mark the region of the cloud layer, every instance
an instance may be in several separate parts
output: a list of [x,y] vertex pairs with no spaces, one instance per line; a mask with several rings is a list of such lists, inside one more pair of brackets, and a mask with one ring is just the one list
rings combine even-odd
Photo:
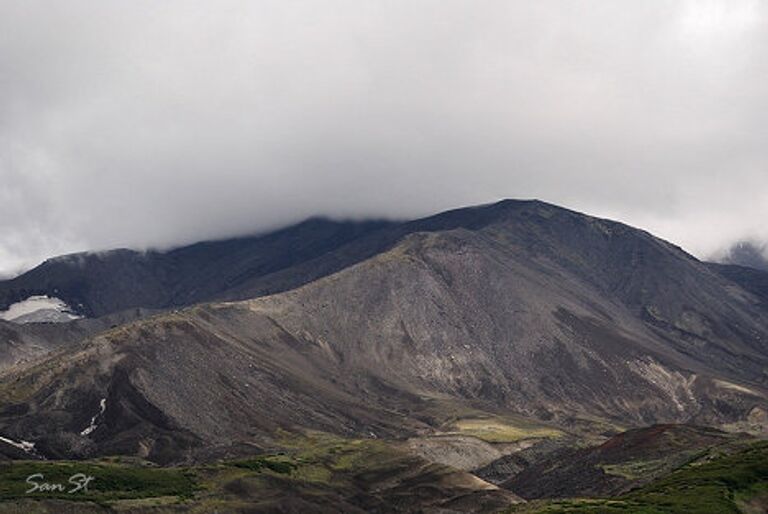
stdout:
[[196,2],[173,0],[162,2],[7,2],[0,4],[0,271],[9,272],[57,253],[117,246],[163,246],[262,230],[312,215],[409,217],[505,197],[542,199],[642,226],[704,257],[741,238],[768,239],[768,5],[759,1],[678,0],[638,2],[500,1],[469,0]]

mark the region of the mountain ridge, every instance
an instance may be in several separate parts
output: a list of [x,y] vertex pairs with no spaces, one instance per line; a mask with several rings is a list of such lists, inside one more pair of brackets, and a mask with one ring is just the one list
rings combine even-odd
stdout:
[[[212,241],[203,241],[165,251],[140,251],[121,248],[99,252],[81,252],[48,259],[40,265],[12,279],[0,281],[0,310],[34,295],[58,296],[79,314],[94,317],[134,308],[170,308],[223,299],[245,299],[290,289],[363,260],[385,250],[407,234],[419,231],[447,230],[461,227],[473,229],[487,225],[510,211],[529,207],[554,209],[571,216],[586,216],[580,213],[537,200],[515,200],[507,199],[492,203],[454,209],[419,219],[401,222],[380,220],[336,221],[323,217],[313,217],[297,224],[259,235]],[[302,267],[342,248],[356,242],[351,251],[337,262],[320,264],[321,271],[307,272]],[[632,228],[622,223],[589,216],[594,222]],[[236,270],[217,277],[217,268],[226,268],[234,262]],[[215,286],[206,288],[205,282],[213,282]],[[678,246],[666,243],[684,253]]]
[[[540,202],[503,202],[360,232],[327,252],[309,251],[309,258],[272,273],[278,283],[296,285],[273,293],[266,273],[223,295],[234,297],[162,312],[92,334],[66,352],[0,374],[0,394],[6,407],[0,413],[0,434],[15,440],[33,441],[43,454],[56,457],[86,457],[118,453],[142,456],[161,463],[193,461],[271,446],[279,430],[323,430],[345,436],[400,438],[441,432],[455,408],[514,415],[549,423],[566,431],[599,433],[609,426],[633,427],[657,423],[691,422],[759,431],[766,430],[768,313],[758,298],[675,246],[629,226],[584,215]],[[294,272],[293,283],[279,275]],[[96,419],[94,431],[81,434]],[[262,293],[240,300],[249,291]],[[456,406],[443,411],[436,404]]]

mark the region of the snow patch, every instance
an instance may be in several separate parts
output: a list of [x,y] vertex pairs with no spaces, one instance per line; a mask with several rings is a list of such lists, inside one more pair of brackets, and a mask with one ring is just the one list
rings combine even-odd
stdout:
[[81,436],[87,436],[93,432],[97,427],[97,421],[100,416],[105,412],[106,408],[106,398],[100,399],[99,408],[99,412],[93,416],[91,420],[90,425],[80,432]]
[[6,437],[0,436],[0,441],[13,446],[22,450],[27,453],[35,453],[35,443],[30,442],[21,440],[19,441],[15,441]]
[[13,304],[5,311],[0,311],[0,319],[21,324],[26,323],[55,322],[67,322],[83,317],[74,313],[70,307],[62,300],[58,298],[44,295],[40,296],[31,296],[25,300]]

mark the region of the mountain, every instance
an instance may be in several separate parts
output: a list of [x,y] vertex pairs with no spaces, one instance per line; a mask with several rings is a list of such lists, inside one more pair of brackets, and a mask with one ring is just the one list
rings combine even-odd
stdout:
[[720,260],[722,264],[734,265],[752,268],[764,271],[768,271],[768,245],[746,241],[742,241],[733,245],[727,252],[724,257]]
[[[88,336],[61,352],[11,368],[0,379],[0,434],[11,440],[34,442],[37,455],[58,458],[120,454],[137,455],[162,463],[203,460],[273,447],[280,430],[318,430],[347,437],[404,438],[454,432],[469,409],[486,416],[523,417],[562,432],[584,434],[660,423],[685,422],[759,430],[765,429],[768,356],[768,312],[759,298],[678,248],[637,229],[534,201],[506,201],[491,205],[457,210],[406,223],[342,224],[314,220],[321,233],[339,236],[327,245],[298,235],[314,233],[306,224],[252,240],[197,245],[174,253],[209,258],[217,265],[200,264],[190,276],[203,277],[198,288],[180,279],[164,282],[154,267],[134,264],[142,259],[170,259],[163,253],[148,258],[122,252],[86,259],[84,270],[101,270],[77,299],[94,312],[144,297],[127,291],[144,291],[142,277],[150,277],[148,291],[159,291],[146,308],[214,297],[237,301],[210,302],[121,323]],[[124,287],[124,276],[112,287],[106,278],[115,264],[145,270]],[[14,283],[32,283],[40,268]],[[70,269],[70,264],[54,261],[54,269]],[[505,430],[523,429],[506,420]],[[299,242],[299,258],[289,251]]]
[[[97,467],[115,462],[113,472],[130,481],[146,469],[189,470],[203,492],[193,494],[196,505],[226,501],[234,512],[332,511],[336,504],[351,512],[385,512],[396,503],[405,512],[494,512],[530,497],[625,495],[628,488],[653,485],[626,475],[645,452],[659,481],[685,464],[687,456],[740,438],[721,431],[768,434],[768,305],[763,270],[704,262],[642,230],[537,201],[506,201],[403,222],[343,222],[315,219],[268,234],[142,254],[126,250],[56,258],[0,286],[10,318],[37,302],[85,317],[64,323],[0,323],[0,460],[23,460],[30,470],[45,469],[64,459],[78,459]],[[189,495],[187,482],[177,477],[179,499]]]
[[[268,286],[259,289],[259,279],[267,279],[277,273],[337,249],[352,240],[391,225],[385,221],[338,222],[320,218],[313,218],[299,224],[263,235],[194,244],[165,252],[156,251],[140,252],[124,249],[95,253],[80,253],[50,259],[39,266],[13,279],[0,282],[0,311],[7,309],[13,304],[34,296],[46,296],[61,299],[76,313],[90,317],[98,317],[134,308],[162,309],[183,306],[224,297],[231,289],[239,288],[244,297],[271,292]],[[287,279],[268,283],[276,291],[287,289],[312,278],[289,273]],[[251,290],[243,290],[243,284],[251,284]]]

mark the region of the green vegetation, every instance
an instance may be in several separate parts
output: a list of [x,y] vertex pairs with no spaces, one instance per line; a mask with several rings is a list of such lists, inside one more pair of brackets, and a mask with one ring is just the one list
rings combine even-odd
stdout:
[[[343,488],[353,483],[353,477],[369,473],[373,474],[382,469],[387,469],[405,460],[407,456],[386,443],[376,440],[346,439],[326,433],[312,431],[302,434],[291,434],[283,432],[280,440],[281,452],[232,462],[208,468],[216,476],[210,483],[211,487],[216,488],[231,480],[246,480],[256,488],[274,489],[279,480],[285,487],[330,486]],[[234,473],[225,471],[234,469],[242,471]],[[256,480],[262,478],[271,480]]]
[[619,464],[606,464],[601,466],[606,474],[617,476],[630,480],[638,480],[656,475],[666,470],[670,470],[672,466],[669,459],[653,459],[651,460],[640,460],[627,462]]
[[753,495],[768,482],[768,442],[761,442],[729,455],[711,455],[682,468],[666,477],[630,494],[627,498],[654,504],[664,508],[671,512],[692,512],[721,513],[739,512],[736,503],[736,494],[741,497]]
[[659,514],[733,514],[757,512],[764,512],[768,501],[768,442],[757,442],[727,453],[724,449],[718,449],[684,466],[665,477],[616,499],[590,500],[582,499],[535,502],[509,511],[514,513],[559,514],[612,514],[616,513]]
[[[192,511],[234,510],[245,505],[269,504],[271,498],[300,494],[306,497],[323,496],[329,491],[349,491],[355,488],[355,477],[389,471],[405,461],[405,456],[386,443],[374,440],[350,440],[323,433],[312,432],[307,434],[282,434],[280,452],[230,462],[185,468],[161,468],[152,466],[140,460],[116,457],[82,462],[62,461],[52,462],[22,461],[0,464],[0,512],[14,511],[14,502],[55,499],[76,502],[89,502],[118,509],[161,507],[181,502]],[[69,482],[71,475],[80,474],[94,477],[86,490],[69,493],[76,485]],[[53,490],[49,487],[28,494],[31,485],[26,478],[37,473],[43,476],[32,481],[38,484],[62,484]]]
[[[103,463],[59,461],[55,462],[18,461],[0,464],[0,500],[29,498],[55,498],[79,501],[88,500],[103,503],[117,500],[159,497],[175,497],[180,500],[193,496],[196,486],[191,474],[183,470],[171,468],[157,468],[145,466],[128,466]],[[93,477],[84,488],[71,493],[87,479],[84,477]]]
[[263,469],[268,469],[279,474],[291,474],[298,466],[297,464],[288,459],[281,456],[264,456],[248,460],[235,462],[234,466],[255,471],[259,471]]
[[[389,483],[394,476],[409,476],[417,466],[427,482],[438,487],[448,468],[423,464],[385,442],[377,440],[351,440],[313,431],[307,434],[281,434],[280,452],[232,462],[188,468],[158,468],[137,460],[118,458],[84,462],[42,462],[22,461],[0,464],[0,500],[14,501],[56,499],[90,502],[118,509],[163,507],[183,502],[185,508],[196,512],[225,511],[247,506],[269,507],[274,500],[288,495],[299,495],[309,501],[330,502],[362,492],[357,485]],[[522,514],[754,514],[765,512],[768,501],[768,441],[724,445],[708,451],[660,479],[620,497],[608,499],[578,499],[535,501],[514,508],[508,512]],[[70,490],[69,478],[78,473],[94,477],[87,490],[71,494],[66,491],[49,490],[26,493],[30,486],[26,478],[37,473],[44,476],[35,483],[63,484]],[[611,467],[612,472],[633,474],[656,469],[657,461],[634,461],[620,467]]]
[[395,478],[412,477],[416,471],[426,482],[438,485],[447,468],[429,466],[386,442],[372,439],[347,439],[326,433],[309,431],[301,434],[280,432],[278,441],[280,452],[203,468],[198,472],[205,477],[201,480],[202,490],[196,497],[194,505],[202,512],[220,511],[227,512],[245,507],[270,509],[276,498],[302,498],[310,502],[332,506],[346,497],[367,496],[373,498],[386,497],[386,489],[380,490],[374,484],[382,484],[385,488],[400,482]]
[[490,443],[509,443],[527,439],[559,437],[563,435],[561,431],[548,427],[520,421],[493,417],[478,417],[457,420],[451,427],[462,435],[473,436]]
[[296,478],[304,478],[308,477],[328,482],[333,476],[336,481],[342,481],[349,475],[369,470],[403,457],[386,443],[376,440],[346,439],[325,433],[317,432],[309,432],[301,435],[284,434],[280,442],[286,449],[286,454],[290,456],[292,462],[295,466],[293,474]]
[[577,499],[573,500],[535,501],[520,506],[509,511],[516,514],[660,514],[668,512],[666,511],[660,511],[655,508],[627,501],[613,500]]

